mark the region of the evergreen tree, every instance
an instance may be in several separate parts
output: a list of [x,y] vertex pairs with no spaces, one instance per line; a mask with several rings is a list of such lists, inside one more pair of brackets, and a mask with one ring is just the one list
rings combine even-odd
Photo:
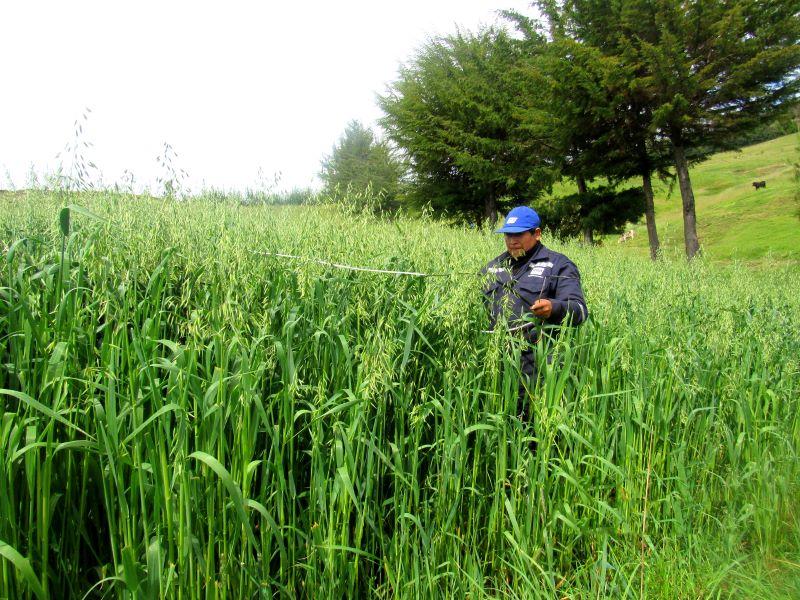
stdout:
[[648,132],[643,141],[669,140],[683,204],[685,248],[689,259],[700,250],[696,226],[695,202],[688,169],[690,161],[698,161],[721,149],[736,148],[743,138],[742,134],[772,120],[796,100],[798,89],[797,67],[800,62],[798,0],[631,0],[608,2],[597,0],[567,0],[562,3],[548,2],[546,8],[555,27],[610,54],[620,56],[636,75],[629,83],[641,115],[641,129]]
[[[593,232],[609,233],[616,231],[625,223],[597,204],[603,201],[630,220],[638,220],[644,212],[641,190],[614,192],[619,184],[639,172],[639,161],[630,142],[626,122],[625,65],[613,56],[605,56],[598,49],[564,37],[551,42],[543,59],[534,61],[533,68],[546,82],[548,109],[552,139],[553,159],[562,175],[574,179],[579,193],[562,198],[566,210],[582,220],[581,232],[585,243],[593,243]],[[597,178],[607,179],[608,184],[590,190],[590,183]],[[608,225],[601,224],[596,217],[602,213],[610,218]],[[576,203],[579,209],[572,210]]]
[[369,191],[379,200],[378,208],[392,210],[398,207],[400,182],[404,172],[404,165],[393,153],[386,142],[376,140],[372,130],[363,126],[360,122],[354,120],[350,122],[329,156],[323,158],[320,176],[324,183],[324,191],[332,196],[350,191],[361,193]]
[[399,78],[379,101],[386,115],[381,121],[390,138],[407,153],[413,175],[413,189],[409,198],[418,205],[430,205],[440,214],[457,216],[482,222],[495,222],[498,213],[516,204],[530,201],[549,185],[554,175],[542,142],[543,134],[529,112],[537,110],[534,104],[521,105],[520,100],[528,98],[536,91],[522,87],[516,74],[519,64],[520,46],[504,32],[490,29],[474,34],[457,34],[432,41],[424,47],[408,65],[401,69]]
[[644,198],[641,188],[631,188],[620,190],[614,186],[600,185],[593,188],[584,187],[576,193],[556,198],[550,198],[537,203],[536,208],[546,226],[551,229],[560,237],[576,237],[589,231],[603,234],[620,233],[627,222],[639,220],[644,210]]
[[[671,157],[665,142],[650,130],[649,107],[642,97],[638,80],[642,75],[640,67],[611,50],[616,50],[617,29],[614,25],[614,7],[604,3],[584,3],[579,13],[570,5],[571,13],[560,3],[544,0],[537,3],[553,42],[548,46],[552,61],[548,69],[552,83],[551,113],[563,115],[558,126],[561,136],[563,173],[575,179],[579,192],[578,196],[564,197],[566,211],[583,193],[589,206],[596,201],[595,195],[587,187],[587,181],[599,176],[606,178],[614,185],[630,177],[640,176],[651,256],[655,261],[659,251],[652,186],[652,174],[666,177]],[[527,38],[538,26],[537,20],[508,10],[505,14]],[[591,242],[591,230],[587,227],[583,231],[585,241]],[[592,25],[579,30],[575,24],[588,22]],[[607,186],[603,186],[602,197],[607,197]],[[631,194],[623,194],[627,198],[633,200]],[[639,218],[634,209],[634,220]]]

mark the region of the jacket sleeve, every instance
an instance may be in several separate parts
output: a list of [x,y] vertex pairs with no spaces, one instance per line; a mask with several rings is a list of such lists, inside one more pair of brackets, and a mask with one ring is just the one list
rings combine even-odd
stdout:
[[580,275],[576,266],[572,261],[565,259],[563,264],[557,273],[556,294],[551,298],[552,308],[552,315],[547,321],[554,324],[568,324],[577,325],[585,321],[588,316],[588,311],[581,286]]

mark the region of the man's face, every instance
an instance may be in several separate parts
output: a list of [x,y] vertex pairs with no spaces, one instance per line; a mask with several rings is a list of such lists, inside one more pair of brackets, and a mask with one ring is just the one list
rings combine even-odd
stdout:
[[505,233],[504,237],[507,250],[512,257],[517,258],[523,255],[535,246],[539,242],[541,235],[541,228],[536,228],[535,230],[518,233]]

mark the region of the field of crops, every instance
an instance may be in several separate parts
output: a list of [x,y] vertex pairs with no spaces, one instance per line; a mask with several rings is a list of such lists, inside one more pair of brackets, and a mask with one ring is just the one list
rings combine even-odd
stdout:
[[[487,333],[477,270],[502,250],[501,236],[419,220],[386,221],[339,206],[277,208],[201,202],[168,203],[116,195],[65,197],[25,192],[0,201],[0,597],[341,598],[517,598],[726,597],[761,591],[764,597],[791,597],[799,590],[800,532],[800,269],[761,270],[678,261],[654,264],[612,248],[551,247],[565,251],[580,267],[592,319],[559,339],[531,403],[535,428],[517,418],[517,340],[505,333]],[[443,275],[423,278],[337,270],[321,264],[266,256],[263,252],[280,252],[363,266]],[[87,209],[71,211],[68,237],[60,232],[59,211],[66,201]]]

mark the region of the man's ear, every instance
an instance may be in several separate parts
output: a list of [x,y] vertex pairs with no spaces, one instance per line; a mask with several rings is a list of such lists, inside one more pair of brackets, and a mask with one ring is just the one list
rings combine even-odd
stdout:
[[537,227],[533,232],[533,236],[536,241],[540,241],[542,232],[541,228]]

